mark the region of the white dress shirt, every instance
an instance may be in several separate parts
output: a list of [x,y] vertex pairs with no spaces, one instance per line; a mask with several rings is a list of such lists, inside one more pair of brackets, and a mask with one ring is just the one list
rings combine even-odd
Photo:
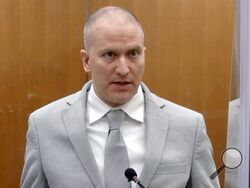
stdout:
[[[138,178],[143,166],[145,154],[145,137],[144,114],[144,96],[140,85],[137,92],[130,101],[123,105],[116,108],[122,109],[128,115],[122,123],[120,129],[127,147],[128,155],[130,163],[130,167],[134,169],[137,173]],[[112,108],[105,103],[96,95],[92,86],[91,86],[88,97],[87,102],[87,113],[88,117],[87,134],[89,138],[90,145],[92,150],[103,181],[104,181],[104,156],[106,139],[108,134],[109,127],[108,123],[107,118],[104,118],[105,114]],[[135,188],[135,183],[132,183],[132,187]]]

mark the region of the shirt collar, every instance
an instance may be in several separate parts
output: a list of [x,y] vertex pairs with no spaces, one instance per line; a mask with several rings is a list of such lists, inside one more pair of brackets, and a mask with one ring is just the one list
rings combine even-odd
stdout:
[[[89,123],[90,125],[95,122],[102,118],[108,111],[112,109],[112,107],[111,107],[105,103],[96,95],[94,91],[93,86],[91,86],[88,96],[87,102],[88,114]],[[141,84],[138,88],[137,92],[132,98],[132,99],[125,104],[115,108],[116,109],[118,108],[123,110],[129,116],[133,119],[140,122],[143,122],[144,118],[144,96],[142,91]]]

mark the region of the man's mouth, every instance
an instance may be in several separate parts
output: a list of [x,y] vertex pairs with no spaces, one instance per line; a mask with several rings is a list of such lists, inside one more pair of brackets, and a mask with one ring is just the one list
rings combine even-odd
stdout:
[[112,82],[112,84],[122,85],[120,86],[124,85],[127,85],[131,83],[132,82],[122,81],[115,81],[117,82]]

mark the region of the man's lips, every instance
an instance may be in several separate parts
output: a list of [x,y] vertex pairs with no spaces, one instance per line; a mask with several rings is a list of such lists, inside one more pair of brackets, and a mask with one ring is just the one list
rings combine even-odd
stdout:
[[133,83],[129,81],[114,81],[110,83],[112,84],[110,85],[121,86],[119,87],[127,86]]
[[116,82],[111,82],[112,84],[123,85],[131,84],[131,82],[125,81],[114,81]]

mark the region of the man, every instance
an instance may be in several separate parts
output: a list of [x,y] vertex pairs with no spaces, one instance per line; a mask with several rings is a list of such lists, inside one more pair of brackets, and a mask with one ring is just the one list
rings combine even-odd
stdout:
[[[27,142],[24,167],[21,180],[21,187],[26,188],[32,187],[37,188],[43,187],[60,188],[83,188],[100,188],[131,187],[136,185],[126,181],[124,174],[125,167],[133,167],[138,174],[141,184],[148,188],[182,188],[189,187],[198,188],[219,187],[218,178],[212,180],[208,177],[216,170],[212,156],[211,144],[206,133],[204,121],[201,114],[177,105],[158,97],[150,92],[148,88],[141,82],[144,71],[145,48],[144,43],[144,34],[141,26],[133,15],[128,11],[118,7],[104,7],[90,16],[84,28],[84,40],[86,50],[80,51],[85,72],[91,72],[92,80],[86,84],[81,91],[52,103],[32,113],[29,119],[29,129],[27,135]],[[108,114],[115,111],[125,114],[119,128],[110,129],[113,119],[119,119],[117,114],[110,119]],[[114,129],[124,143],[120,146],[109,145],[110,137]],[[107,149],[116,147],[116,151]],[[124,167],[120,168],[126,162]]]

